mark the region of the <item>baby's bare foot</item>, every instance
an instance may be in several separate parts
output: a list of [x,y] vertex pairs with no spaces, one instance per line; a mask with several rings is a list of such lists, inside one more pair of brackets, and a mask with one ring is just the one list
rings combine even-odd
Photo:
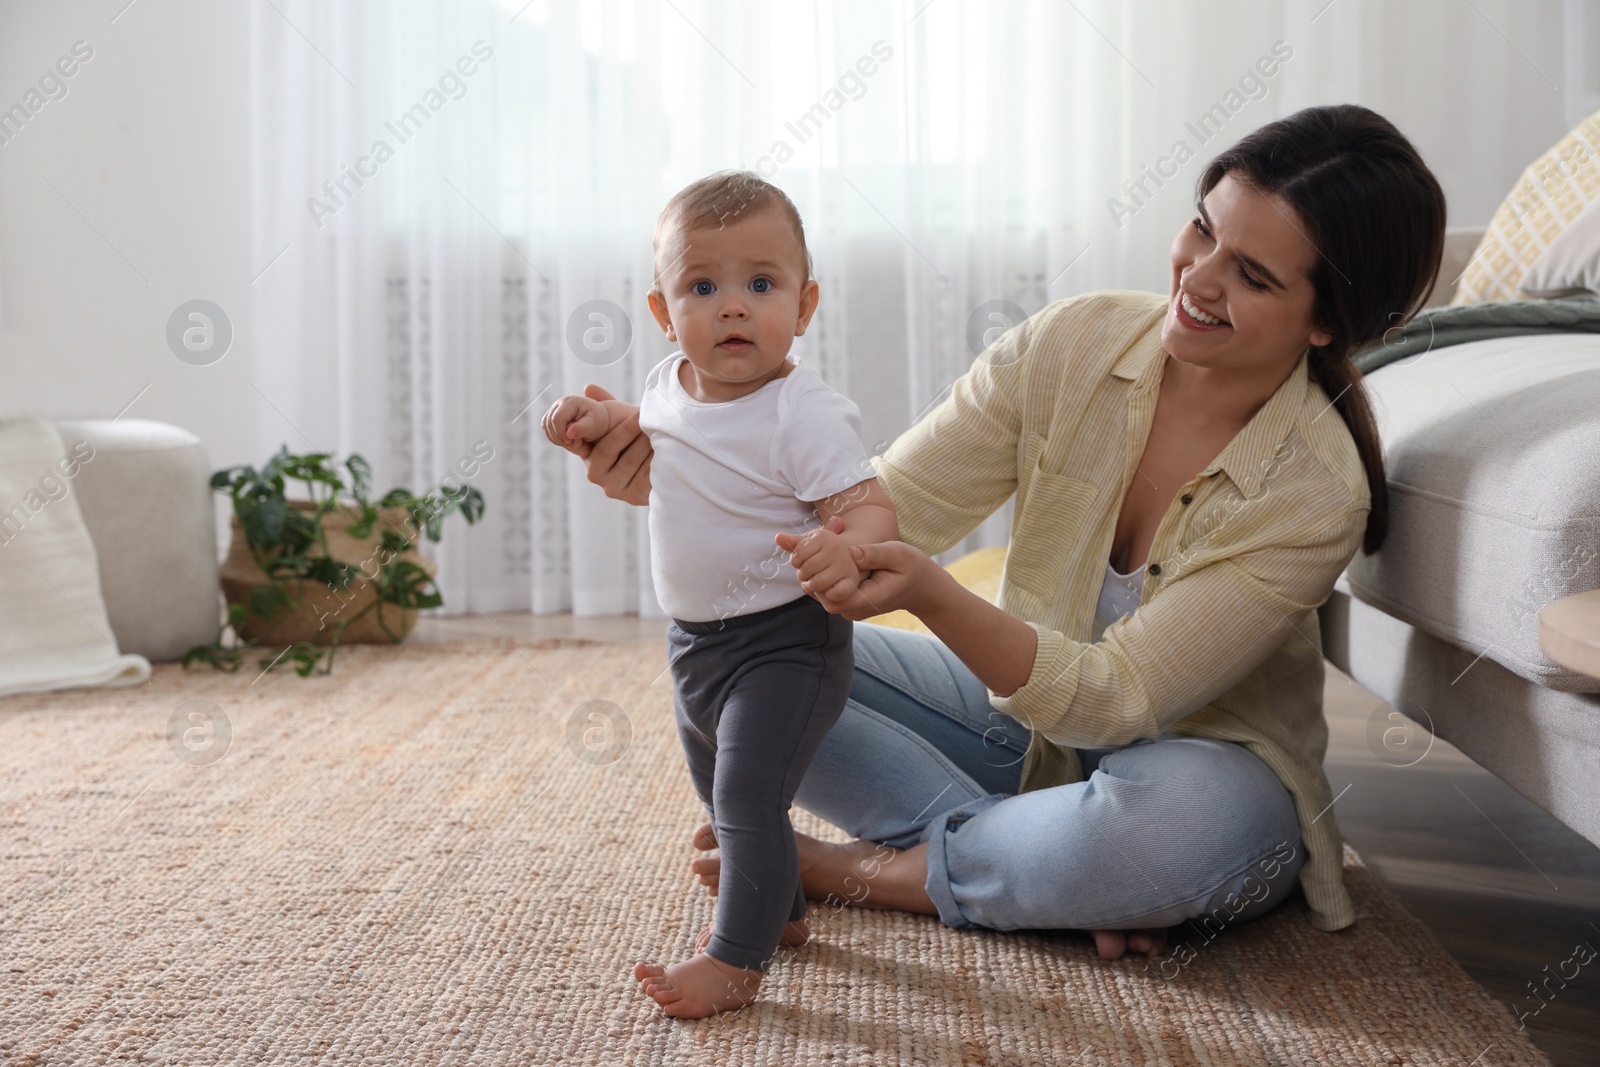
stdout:
[[[810,932],[807,922],[803,919],[787,923],[780,939],[780,944],[792,947],[796,947],[806,944],[810,938]],[[707,926],[698,936],[696,942],[696,952],[704,952],[713,935],[713,926]]]
[[754,1000],[763,977],[761,970],[736,968],[702,952],[686,961],[666,967],[639,962],[633,971],[644,993],[654,999],[668,1016],[683,1018],[699,1018],[744,1007]]

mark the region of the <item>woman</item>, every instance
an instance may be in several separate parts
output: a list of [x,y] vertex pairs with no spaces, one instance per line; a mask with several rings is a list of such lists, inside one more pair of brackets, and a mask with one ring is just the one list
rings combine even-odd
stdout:
[[[1089,930],[1102,957],[1164,952],[1166,928],[1190,919],[1201,934],[1268,912],[1299,887],[1317,929],[1340,930],[1356,918],[1342,879],[1342,845],[1324,772],[1323,666],[1315,611],[1358,548],[1373,554],[1384,540],[1387,507],[1381,445],[1352,353],[1412,316],[1431,290],[1441,258],[1446,206],[1439,185],[1409,142],[1379,114],[1347,105],[1306,109],[1255,131],[1211,162],[1198,180],[1196,215],[1173,240],[1170,293],[1097,292],[1056,302],[1006,334],[955,383],[951,396],[873,462],[898,514],[902,540],[857,548],[860,587],[805,588],[831,611],[858,621],[898,608],[913,612],[936,636],[859,623],[850,702],[811,767],[794,801],[858,838],[840,846],[798,835],[806,895],[929,914],[957,927]],[[955,544],[1015,492],[1017,503],[998,606],[964,589],[930,558]],[[618,500],[647,504],[650,446],[633,417],[581,454],[591,479]],[[714,894],[721,864],[708,855],[691,866]],[[715,847],[708,823],[694,834],[696,848]],[[791,553],[801,539],[778,532],[776,542]]]

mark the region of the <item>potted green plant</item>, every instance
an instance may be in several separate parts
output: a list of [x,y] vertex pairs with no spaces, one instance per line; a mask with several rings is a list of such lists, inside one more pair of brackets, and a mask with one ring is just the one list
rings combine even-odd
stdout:
[[[419,496],[398,486],[376,501],[370,500],[371,467],[361,455],[352,453],[341,468],[330,453],[291,454],[286,444],[259,470],[245,464],[215,472],[210,486],[231,496],[233,537],[220,577],[229,612],[214,642],[189,649],[183,666],[205,663],[227,671],[237,671],[248,648],[264,648],[263,670],[287,659],[304,678],[327,656],[321,674],[331,671],[335,649],[342,642],[403,641],[421,609],[439,606],[443,600],[433,580],[434,565],[416,551],[419,534],[437,543],[445,519],[457,510],[470,525],[482,515],[485,501],[477,488],[463,485],[438,487]],[[306,499],[288,499],[285,486],[293,480],[306,485]]]

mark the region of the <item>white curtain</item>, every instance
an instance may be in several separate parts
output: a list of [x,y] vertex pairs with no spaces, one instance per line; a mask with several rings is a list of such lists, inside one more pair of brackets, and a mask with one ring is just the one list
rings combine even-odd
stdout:
[[[1310,103],[1391,99],[1396,123],[1475,105],[1459,71],[1463,57],[1502,64],[1510,6],[1483,0],[1481,27],[1447,0],[1401,7],[1363,0],[1219,4],[946,0],[755,3],[732,0],[252,0],[253,167],[256,257],[265,268],[253,286],[261,455],[281,445],[366,455],[380,482],[420,489],[469,472],[488,502],[484,520],[470,529],[454,517],[434,555],[448,611],[662,615],[651,588],[645,511],[609,499],[585,480],[579,460],[545,442],[537,420],[553,400],[592,381],[635,401],[647,370],[672,350],[647,312],[653,218],[675,190],[712,170],[740,166],[768,174],[800,207],[821,288],[820,310],[794,353],[863,408],[867,450],[877,453],[942,397],[995,331],[1061,297],[1097,288],[1168,289],[1170,239],[1191,213],[1194,179],[1215,152],[1257,126]],[[1009,505],[940,560],[1006,539]],[[1456,44],[1443,52],[1420,45],[1448,22]],[[1392,90],[1399,69],[1413,89]]]

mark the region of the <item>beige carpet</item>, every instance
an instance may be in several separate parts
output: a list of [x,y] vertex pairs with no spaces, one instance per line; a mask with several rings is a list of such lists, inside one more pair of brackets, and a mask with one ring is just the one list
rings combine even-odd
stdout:
[[[1339,935],[1312,930],[1298,896],[1272,915],[1207,941],[1192,929],[1174,931],[1191,958],[1096,960],[1085,933],[1015,934],[952,930],[927,917],[815,905],[819,940],[773,968],[759,1006],[696,1023],[666,1018],[640,994],[629,972],[635,959],[679,959],[712,914],[712,902],[688,873],[688,835],[699,816],[672,726],[664,647],[551,641],[536,647],[466,645],[344,648],[331,677],[225,675],[158,665],[150,686],[120,691],[84,690],[0,699],[0,949],[0,1063],[727,1064],[1546,1064],[1513,1021],[1348,853],[1346,872],[1364,919]],[[819,825],[797,809],[800,829]]]

